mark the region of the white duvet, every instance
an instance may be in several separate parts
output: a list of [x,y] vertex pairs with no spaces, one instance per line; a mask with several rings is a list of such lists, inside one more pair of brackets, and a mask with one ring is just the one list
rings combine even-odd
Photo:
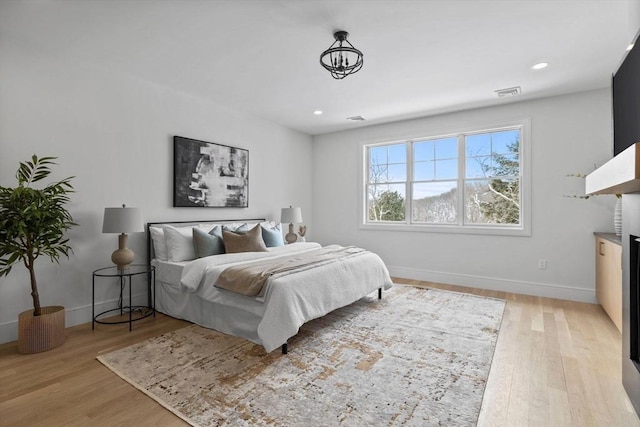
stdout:
[[[267,288],[263,298],[246,297],[235,294],[240,298],[233,298],[232,303],[261,317],[257,332],[261,344],[268,353],[279,347],[298,332],[299,328],[307,321],[320,317],[338,308],[348,305],[380,288],[389,289],[392,284],[387,268],[378,255],[368,252],[363,255],[311,269],[270,279],[267,283]],[[275,248],[270,248],[270,252],[257,252],[218,255],[199,259],[190,262],[184,267],[181,279],[182,292],[196,293],[199,297],[212,302],[223,302],[229,305],[229,298],[225,298],[226,291],[214,287],[217,278],[223,270],[230,266],[253,261],[300,253],[320,248],[318,243],[298,243]]]

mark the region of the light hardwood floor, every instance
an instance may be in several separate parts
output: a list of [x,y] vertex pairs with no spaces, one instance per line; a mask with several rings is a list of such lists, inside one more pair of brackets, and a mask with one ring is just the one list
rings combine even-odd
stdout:
[[[478,426],[581,426],[640,426],[621,384],[621,340],[619,332],[600,306],[573,302],[400,279],[395,282],[507,299],[507,303],[479,420]],[[63,346],[45,353],[30,355],[18,355],[16,343],[0,345],[0,426],[116,426],[125,425],[148,426],[185,426],[184,422],[115,375],[96,360],[96,356],[184,326],[189,323],[158,314],[156,318],[148,318],[136,323],[131,333],[125,325],[98,325],[93,332],[90,323],[67,329],[67,342]]]

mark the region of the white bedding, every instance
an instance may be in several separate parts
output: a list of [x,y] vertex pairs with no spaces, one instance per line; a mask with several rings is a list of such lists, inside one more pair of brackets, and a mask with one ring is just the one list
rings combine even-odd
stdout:
[[[160,299],[158,303],[159,309],[171,315],[249,339],[263,346],[268,353],[279,347],[298,332],[299,327],[308,321],[326,314],[340,307],[347,305],[380,288],[389,289],[392,283],[385,265],[377,255],[369,252],[357,257],[291,274],[270,279],[263,298],[248,297],[216,288],[214,282],[225,268],[242,263],[300,253],[320,248],[318,243],[297,243],[280,247],[269,248],[269,252],[254,252],[217,255],[181,263],[173,263],[154,261],[161,290],[157,295]],[[170,302],[166,300],[169,294],[173,295]]]

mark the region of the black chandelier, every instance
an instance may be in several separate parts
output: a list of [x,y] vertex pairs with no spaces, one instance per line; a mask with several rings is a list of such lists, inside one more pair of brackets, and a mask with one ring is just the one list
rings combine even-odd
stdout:
[[347,40],[348,32],[344,31],[338,31],[334,33],[335,42],[326,50],[320,55],[320,62],[323,67],[329,71],[334,79],[342,79],[351,74],[355,73],[361,69],[363,65],[363,55],[361,51],[357,49]]

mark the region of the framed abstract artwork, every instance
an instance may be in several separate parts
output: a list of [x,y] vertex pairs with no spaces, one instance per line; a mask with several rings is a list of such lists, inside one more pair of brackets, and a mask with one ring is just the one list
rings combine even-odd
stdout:
[[174,186],[173,207],[226,207],[243,208],[248,207],[249,150],[177,136],[174,136]]

